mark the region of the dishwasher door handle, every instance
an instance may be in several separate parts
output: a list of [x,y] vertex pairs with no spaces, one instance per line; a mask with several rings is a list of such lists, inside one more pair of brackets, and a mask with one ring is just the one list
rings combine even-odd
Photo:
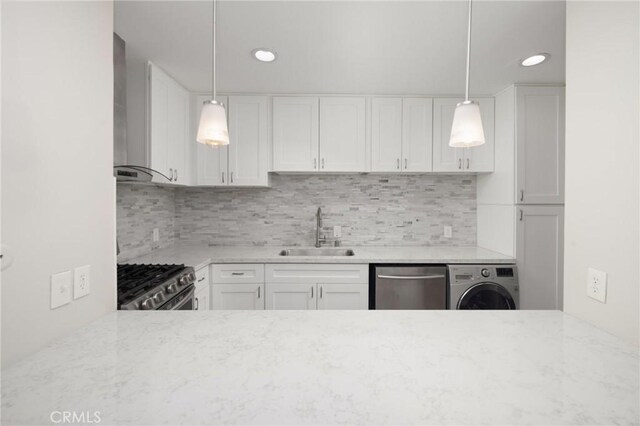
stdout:
[[444,279],[446,275],[437,275],[415,276],[402,276],[382,275],[377,275],[377,278],[384,279],[410,280],[434,279]]

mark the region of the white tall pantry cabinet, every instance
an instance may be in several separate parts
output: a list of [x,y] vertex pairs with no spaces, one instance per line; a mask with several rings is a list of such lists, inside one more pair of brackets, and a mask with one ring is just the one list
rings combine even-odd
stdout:
[[477,212],[478,228],[478,245],[516,258],[519,272],[520,286],[520,304],[522,309],[562,309],[562,287],[564,192],[564,87],[557,86],[514,85],[504,90],[495,96],[495,173],[478,176],[477,185],[478,208]]

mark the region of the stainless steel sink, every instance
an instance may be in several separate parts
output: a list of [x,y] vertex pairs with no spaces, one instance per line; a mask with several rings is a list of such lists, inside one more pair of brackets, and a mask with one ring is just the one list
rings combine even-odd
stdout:
[[352,256],[356,253],[351,249],[335,248],[294,248],[292,249],[285,249],[280,251],[279,254],[281,256]]

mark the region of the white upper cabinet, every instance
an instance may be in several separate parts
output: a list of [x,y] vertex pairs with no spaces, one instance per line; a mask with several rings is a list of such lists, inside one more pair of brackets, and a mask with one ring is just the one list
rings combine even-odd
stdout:
[[190,184],[190,176],[189,125],[190,110],[189,105],[190,93],[168,75],[155,65],[148,63],[148,80],[149,84],[148,97],[148,139],[149,167],[162,173],[168,177],[173,184]]
[[319,133],[318,122],[319,118],[318,109],[320,100],[316,97],[273,97],[273,171],[294,172],[319,171]]
[[428,172],[432,171],[433,132],[432,127],[433,120],[432,111],[433,100],[430,98],[405,98],[402,102],[402,157],[401,166],[404,171],[413,172]]
[[[197,146],[196,156],[197,172],[197,185],[216,186],[268,186],[269,159],[268,152],[268,98],[264,96],[218,96],[217,100],[225,103],[229,125],[230,145],[225,147],[214,147],[194,142]],[[207,96],[197,96],[196,101],[198,105],[198,118],[194,120],[194,136],[197,132],[199,113],[202,108],[202,102],[211,98]]]
[[516,86],[516,202],[524,204],[562,204],[564,200],[564,153],[565,149],[564,134],[564,88],[557,87]]
[[494,167],[494,98],[481,98],[471,99],[479,103],[485,136],[485,142],[482,146],[470,148],[453,148],[449,146],[449,142],[454,112],[456,104],[464,100],[459,98],[442,98],[433,100],[433,171],[440,172],[492,172]]
[[403,103],[401,98],[373,98],[371,105],[371,171],[376,172],[392,172],[401,170],[402,146]]
[[366,172],[366,108],[365,97],[322,97],[320,101],[320,130],[319,134],[320,144],[320,170],[334,172]]
[[[211,99],[208,95],[196,96],[196,109],[193,137],[192,142],[196,147],[196,181],[197,185],[225,185],[228,179],[227,172],[227,147],[219,147],[202,144],[197,142],[195,138],[196,136],[201,112],[203,107],[203,103]],[[228,107],[228,101],[227,97],[218,96],[217,100]]]
[[229,186],[267,186],[269,162],[268,149],[268,98],[263,96],[229,96],[229,126],[230,144],[228,148],[228,160]]

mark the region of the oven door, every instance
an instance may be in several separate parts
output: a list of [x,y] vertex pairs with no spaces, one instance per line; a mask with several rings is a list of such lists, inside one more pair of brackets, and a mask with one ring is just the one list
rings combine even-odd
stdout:
[[171,299],[166,303],[158,308],[157,310],[195,310],[195,285],[191,285]]

